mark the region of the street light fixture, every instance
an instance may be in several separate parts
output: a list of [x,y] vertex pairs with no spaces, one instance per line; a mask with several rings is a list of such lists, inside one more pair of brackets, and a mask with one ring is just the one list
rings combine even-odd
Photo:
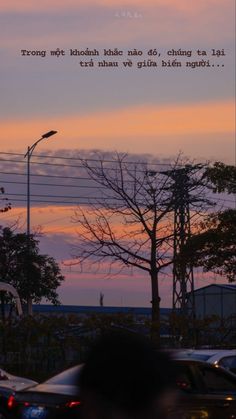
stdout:
[[[47,132],[40,137],[33,145],[29,146],[28,147],[26,154],[25,153],[24,158],[27,158],[27,228],[28,246],[29,248],[30,238],[30,160],[34,150],[39,142],[52,136],[58,132],[54,130],[50,130],[52,131]],[[28,297],[28,314],[32,316],[32,301],[31,297]]]

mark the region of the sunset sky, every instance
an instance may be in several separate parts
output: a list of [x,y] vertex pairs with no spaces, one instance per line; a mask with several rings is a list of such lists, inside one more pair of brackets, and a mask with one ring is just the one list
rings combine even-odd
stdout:
[[[57,135],[40,144],[33,154],[72,157],[97,149],[105,152],[117,151],[137,154],[138,158],[148,154],[160,159],[174,158],[180,152],[196,161],[212,161],[219,160],[231,164],[235,164],[235,0],[229,0],[118,0],[39,0],[2,0],[0,4],[0,91],[1,153],[23,153],[44,133],[52,129],[58,131]],[[67,280],[59,291],[62,304],[98,305],[100,291],[105,294],[104,305],[125,305],[150,306],[150,280],[141,272],[134,277],[125,276],[113,279],[105,279],[103,274],[79,273],[77,267],[62,267]],[[75,240],[75,227],[71,222],[74,206],[43,203],[32,204],[32,229],[40,224],[44,235],[41,239],[41,249],[55,257],[59,263],[70,259],[70,242]],[[70,49],[84,50],[88,48],[100,50],[117,48],[125,53],[122,57],[109,57],[108,61],[119,60],[119,68],[98,68],[96,64],[98,59],[94,57],[94,67],[81,67],[79,61],[92,59],[87,57],[70,56]],[[16,185],[3,182],[20,180],[18,176],[2,174],[0,185],[4,187],[13,204],[13,210],[1,216],[1,225],[9,225],[19,216],[21,229],[25,228],[26,207],[23,202],[13,200],[9,194],[16,192]],[[185,68],[186,57],[182,58],[182,68],[161,66],[162,60],[181,58],[166,55],[167,51],[179,50],[192,51],[192,57],[186,61],[209,60],[212,66],[203,68]],[[162,305],[171,306],[171,276],[160,279]],[[158,67],[137,68],[136,62],[156,58],[146,54],[151,49],[155,49],[162,55],[157,59]],[[132,68],[124,67],[122,63],[127,59],[126,52],[133,49],[144,51],[142,57],[131,57],[133,64]],[[34,51],[46,51],[46,56],[23,56],[21,50]],[[10,172],[13,168],[12,162],[1,162],[1,171]],[[65,51],[65,56],[51,56],[50,52],[58,49]],[[224,51],[224,56],[212,56],[212,49]],[[196,50],[207,51],[207,57],[197,57]],[[201,286],[205,283],[198,273],[196,285]],[[70,168],[63,168],[65,178],[71,172]],[[22,164],[18,166],[25,170],[25,161],[21,155]],[[45,188],[45,194],[51,195],[51,188]],[[6,154],[0,154],[2,160],[10,157]],[[21,184],[22,193],[26,193],[26,187]],[[33,184],[30,193],[37,193]]]

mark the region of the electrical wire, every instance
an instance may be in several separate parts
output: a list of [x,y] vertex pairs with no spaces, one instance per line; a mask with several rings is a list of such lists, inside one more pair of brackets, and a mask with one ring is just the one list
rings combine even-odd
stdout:
[[[46,186],[66,188],[74,188],[95,189],[97,190],[106,189],[106,187],[94,185],[95,186],[87,185],[80,185],[56,183],[49,183],[31,182],[31,185],[38,186]],[[31,173],[31,177],[51,178],[58,179],[75,180],[79,181],[84,180],[88,182],[95,181],[88,177],[81,176],[79,177],[71,176],[40,174],[35,174]],[[54,195],[50,198],[77,199],[100,199],[96,197],[85,197],[81,196],[79,197],[60,195]],[[70,157],[56,156],[34,155],[35,157],[44,158],[48,158],[68,160],[74,160],[78,161],[78,158]],[[50,166],[69,167],[73,167],[80,168],[83,166],[79,166],[39,162],[30,161],[32,163]],[[26,174],[24,173],[8,172],[0,171],[1,175],[22,176],[26,176]],[[26,182],[11,181],[2,179],[1,181],[2,183],[20,185],[26,185]],[[233,200],[217,197],[213,197],[214,201],[218,202],[221,201],[225,203],[234,203]],[[7,159],[0,159],[0,161],[9,162],[14,162],[25,163],[24,161]],[[15,153],[10,153],[0,152],[0,154],[5,155],[10,155],[23,156],[23,154]],[[23,194],[13,194],[8,193],[7,196],[26,196]],[[170,164],[164,163],[152,163],[152,165],[165,165],[170,166]],[[104,159],[104,162],[114,163],[114,160]],[[90,158],[85,161],[99,161],[99,159],[93,159]],[[32,195],[32,196],[48,197],[48,195]],[[138,162],[129,161],[129,163],[135,164],[142,163]],[[59,203],[59,201],[49,201],[55,203]],[[67,203],[69,202],[61,201],[61,203]],[[35,200],[31,202],[40,202]],[[50,202],[44,200],[41,202]]]
[[[100,162],[100,158],[86,158],[58,156],[37,154],[35,152],[33,156],[35,158],[49,158],[53,159],[70,160],[80,161],[83,160],[87,161]],[[149,162],[147,161],[139,161],[125,160],[125,163],[130,164],[136,164],[134,165],[141,164],[146,164]],[[0,155],[13,155],[20,156],[24,157],[26,155],[22,153],[2,152],[0,152]],[[170,167],[172,163],[156,163],[151,162],[149,163],[153,166],[166,166]],[[103,159],[102,162],[107,163],[116,163],[116,161],[114,160],[107,159]],[[184,167],[187,165],[183,164],[178,164],[177,167]]]
[[[101,199],[103,200],[107,200],[124,201],[120,198],[112,197],[105,197],[81,196],[77,196],[59,195],[51,195],[50,193],[50,197],[52,198],[56,198],[73,199],[78,199],[97,200]],[[27,195],[23,193],[9,193],[8,196],[23,196],[27,197]],[[48,197],[48,194],[32,194],[29,196],[34,197]]]
[[[70,188],[80,188],[94,190],[105,190],[108,188],[104,187],[99,187],[86,185],[56,184],[36,183],[32,182],[31,185],[40,186],[52,186]],[[122,200],[121,198],[111,197],[113,196],[109,197],[87,196],[88,197],[81,196],[77,196],[57,195],[50,195],[51,198],[56,198],[77,199],[81,198],[86,199],[95,199],[100,200],[98,199],[109,200],[111,199],[116,200]],[[234,200],[227,199],[218,197],[213,197],[214,202],[232,203],[233,205],[234,201]],[[8,192],[7,195],[8,197],[13,196],[24,196],[26,197],[27,195],[23,193],[14,193]],[[10,182],[1,182],[4,183],[27,185],[26,184],[25,182],[12,182],[8,181]],[[38,197],[46,197],[49,195],[39,194],[31,194],[31,196]]]
[[[58,187],[75,188],[79,188],[94,189],[98,190],[102,189],[106,189],[107,188],[100,186],[102,187],[94,186],[84,185],[60,184],[41,183],[34,182],[30,182],[30,185],[41,186],[54,186]],[[26,182],[8,181],[3,181],[2,183],[10,184],[14,184],[27,185],[27,183]],[[65,177],[64,178],[65,180]]]
[[[87,185],[81,185],[65,184],[49,183],[31,182],[31,185],[38,186],[49,186],[65,188],[77,188],[90,189],[103,190],[107,189],[106,187],[94,185],[95,186]],[[75,177],[56,175],[37,175],[31,174],[31,176],[38,176],[38,177],[62,179],[66,180],[67,179],[92,181],[95,182],[93,179],[86,177]],[[234,204],[234,200],[224,198],[216,197],[214,196],[212,199],[217,202],[220,201],[226,203],[226,202]],[[5,181],[2,178],[1,183],[3,184],[7,184],[26,185],[26,182],[10,181]],[[0,174],[13,175],[21,175],[26,176],[25,174],[21,174],[12,172],[1,172],[0,170]],[[10,195],[15,195],[13,194],[8,193],[8,197]],[[66,195],[62,197],[66,198]],[[72,198],[73,197],[68,197],[68,198]]]
[[[82,205],[91,205],[91,202],[80,202],[62,201],[44,200],[39,200],[31,199],[30,203],[37,203],[41,204],[45,203],[54,204],[59,204]],[[22,202],[26,203],[27,201],[27,199],[14,198],[14,202]]]
[[[68,179],[81,180],[92,181],[92,179],[87,177],[78,177],[70,176],[66,175],[66,177],[62,175],[50,175],[36,174],[32,173],[31,172],[30,177],[38,177],[55,178]],[[7,172],[4,172],[0,171],[0,174],[12,175],[27,176],[27,174],[25,173]]]

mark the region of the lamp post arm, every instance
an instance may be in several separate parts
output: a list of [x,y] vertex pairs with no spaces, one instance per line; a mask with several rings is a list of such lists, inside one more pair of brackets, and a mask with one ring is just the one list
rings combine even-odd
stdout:
[[56,134],[58,132],[54,130],[51,130],[51,131],[44,133],[41,137],[41,138],[36,141],[32,146],[28,147],[28,149],[25,155],[24,154],[24,158],[28,157],[28,159],[30,158],[34,150],[38,143],[44,139],[48,138]]
[[44,137],[42,137],[36,141],[32,146],[28,147],[28,149],[24,156],[25,159],[27,157],[30,158],[34,150],[38,143],[44,139]]

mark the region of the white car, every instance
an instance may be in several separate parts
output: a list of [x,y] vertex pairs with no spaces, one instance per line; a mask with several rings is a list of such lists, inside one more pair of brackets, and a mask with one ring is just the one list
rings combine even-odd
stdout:
[[199,360],[207,362],[216,365],[218,365],[236,374],[236,349],[227,350],[221,349],[184,349],[175,353],[175,357],[182,356],[187,358]]
[[22,390],[26,388],[27,387],[32,386],[38,384],[36,381],[18,376],[13,375],[0,368],[0,386],[3,387],[11,389],[15,391]]
[[9,403],[11,403],[11,399],[12,395],[15,391],[23,390],[29,387],[29,386],[33,386],[37,384],[35,381],[25,378],[13,375],[0,368],[0,419],[10,419],[11,417],[9,414]]

